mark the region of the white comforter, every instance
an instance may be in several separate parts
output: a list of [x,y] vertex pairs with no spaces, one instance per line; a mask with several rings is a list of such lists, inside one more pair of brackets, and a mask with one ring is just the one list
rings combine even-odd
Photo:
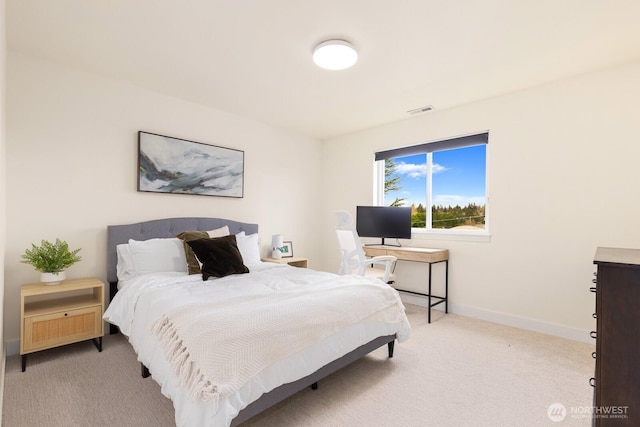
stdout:
[[[325,334],[323,339],[306,343],[303,349],[262,367],[257,375],[242,383],[233,394],[222,397],[214,403],[188,396],[189,392],[169,362],[158,337],[152,334],[151,330],[166,314],[188,305],[202,306],[205,301],[215,301],[215,305],[240,299],[266,297],[271,300],[273,295],[297,293],[306,288],[314,291],[309,295],[310,299],[324,288],[333,289],[340,286],[347,286],[353,292],[362,292],[363,300],[368,288],[384,288],[385,295],[388,287],[379,281],[355,276],[338,276],[334,274],[286,266],[265,263],[251,267],[251,273],[231,276],[203,282],[200,276],[177,273],[150,274],[127,281],[114,298],[104,316],[105,320],[118,325],[123,333],[127,335],[138,356],[139,361],[148,367],[154,378],[161,386],[163,394],[173,400],[176,413],[176,425],[181,426],[228,426],[239,411],[265,393],[281,385],[309,375],[321,367],[379,336],[397,334],[399,342],[407,340],[410,328],[398,295],[393,290],[392,297],[397,301],[375,310],[357,322],[343,326],[341,330]],[[353,287],[354,284],[363,284],[362,288]],[[243,318],[240,313],[238,321]]]

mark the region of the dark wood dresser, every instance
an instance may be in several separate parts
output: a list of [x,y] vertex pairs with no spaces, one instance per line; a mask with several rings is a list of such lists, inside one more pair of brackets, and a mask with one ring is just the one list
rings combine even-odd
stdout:
[[640,249],[598,248],[594,259],[597,269],[595,282],[596,308],[597,329],[591,334],[596,338],[595,367],[595,376],[591,383],[595,388],[595,401],[593,411],[593,418],[596,426],[640,426]]

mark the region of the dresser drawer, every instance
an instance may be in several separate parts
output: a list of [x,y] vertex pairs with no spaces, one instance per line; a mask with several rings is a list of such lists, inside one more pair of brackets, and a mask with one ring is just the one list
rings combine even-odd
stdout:
[[24,318],[23,353],[27,353],[99,337],[103,336],[102,305],[86,307],[31,316]]

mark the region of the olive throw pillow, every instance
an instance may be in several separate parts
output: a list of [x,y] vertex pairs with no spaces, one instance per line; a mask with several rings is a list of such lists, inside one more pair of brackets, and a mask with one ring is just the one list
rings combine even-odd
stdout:
[[191,248],[187,243],[188,241],[195,240],[203,238],[208,238],[209,234],[205,231],[187,231],[179,233],[175,236],[184,242],[184,247],[188,270],[188,275],[196,274],[200,274],[201,270],[200,265],[194,253]]
[[187,241],[186,242],[193,250],[198,260],[203,263],[201,267],[203,280],[207,280],[210,277],[223,277],[228,275],[248,273],[249,269],[244,265],[242,257],[238,248],[235,235],[213,238],[203,238]]

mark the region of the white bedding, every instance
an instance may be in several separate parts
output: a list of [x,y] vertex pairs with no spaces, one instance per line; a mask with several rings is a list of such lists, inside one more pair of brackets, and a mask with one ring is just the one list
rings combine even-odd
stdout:
[[105,320],[117,325],[127,337],[138,355],[138,360],[148,367],[153,377],[161,386],[163,394],[172,399],[176,413],[176,426],[228,426],[239,411],[265,393],[281,385],[307,376],[321,367],[379,336],[397,334],[399,343],[408,338],[410,328],[399,296],[395,304],[322,339],[287,357],[265,366],[260,373],[239,387],[236,393],[218,399],[217,404],[192,398],[170,365],[159,341],[151,332],[152,327],[168,312],[180,305],[199,304],[208,301],[224,302],[247,296],[267,296],[305,287],[316,290],[323,287],[337,286],[338,282],[348,284],[368,284],[360,288],[351,288],[364,293],[369,286],[388,287],[379,281],[356,276],[338,276],[333,274],[275,264],[265,263],[251,267],[251,273],[203,281],[199,275],[187,275],[183,273],[154,273],[135,278],[123,283],[104,315]]

